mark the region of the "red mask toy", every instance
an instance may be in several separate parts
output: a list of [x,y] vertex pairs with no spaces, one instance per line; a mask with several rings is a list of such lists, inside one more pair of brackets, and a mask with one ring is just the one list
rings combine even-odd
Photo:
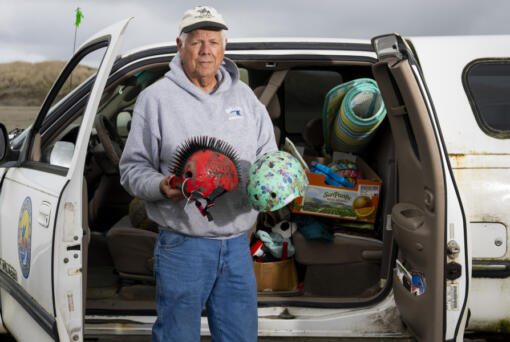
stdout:
[[[185,196],[194,201],[203,216],[207,216],[210,222],[213,218],[207,210],[214,206],[215,199],[227,192],[230,192],[238,188],[239,183],[238,160],[237,154],[233,147],[224,141],[211,137],[202,136],[190,138],[177,148],[176,155],[171,163],[170,172],[175,175],[171,178],[170,185],[174,188],[180,188]],[[205,205],[199,200],[206,200]]]

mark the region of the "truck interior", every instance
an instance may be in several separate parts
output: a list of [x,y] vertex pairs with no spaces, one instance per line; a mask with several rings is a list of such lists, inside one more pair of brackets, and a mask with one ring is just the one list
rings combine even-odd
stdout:
[[[382,194],[376,223],[368,229],[342,229],[338,219],[324,219],[332,227],[333,241],[308,240],[297,231],[292,237],[296,250],[295,261],[300,289],[281,291],[260,291],[259,296],[260,305],[269,305],[274,302],[299,305],[327,304],[346,305],[370,303],[386,289],[390,278],[391,246],[384,247],[385,219],[395,203],[396,196],[394,147],[388,122],[384,122],[371,142],[361,156],[383,180]],[[153,249],[157,234],[157,226],[143,216],[143,201],[131,197],[119,184],[118,172],[106,152],[91,155],[85,176],[88,186],[88,222],[91,232],[88,261],[87,312],[110,310],[155,310],[154,279],[152,273]],[[320,156],[323,143],[321,118],[326,94],[333,87],[349,80],[364,77],[373,78],[370,63],[281,61],[277,63],[279,69],[290,69],[268,108],[274,124],[277,140],[282,146],[284,138],[289,138],[306,157]],[[165,74],[169,67],[166,63],[162,65],[152,65],[141,70],[134,70],[106,92],[98,113],[109,126],[108,134],[120,145],[127,137],[130,119],[138,93]],[[242,79],[259,94],[275,69],[272,64],[265,61],[238,61]],[[260,214],[258,224],[267,226],[274,225],[278,215]],[[282,211],[281,216],[297,215]],[[96,127],[98,136],[102,133]]]
[[[375,223],[362,228],[345,225],[343,220],[332,218],[320,219],[329,227],[332,240],[307,239],[298,230],[291,238],[296,251],[294,257],[298,288],[282,291],[259,291],[259,306],[299,306],[325,308],[348,308],[372,305],[389,295],[393,284],[395,300],[405,308],[408,318],[425,312],[438,323],[410,327],[417,336],[434,339],[442,333],[443,313],[435,311],[443,299],[443,279],[436,270],[444,267],[444,235],[437,228],[444,224],[444,208],[443,171],[438,148],[425,103],[407,62],[385,62],[364,58],[286,58],[267,59],[231,56],[239,67],[242,81],[260,94],[275,70],[289,70],[268,108],[274,127],[277,141],[281,147],[286,138],[290,139],[301,153],[309,159],[321,156],[324,139],[322,129],[322,112],[326,95],[334,86],[358,78],[372,78],[378,82],[388,113],[368,145],[358,154],[383,181]],[[155,315],[155,286],[152,272],[153,250],[158,227],[143,214],[144,202],[131,197],[119,183],[118,162],[123,144],[128,136],[133,108],[139,93],[166,73],[170,57],[160,58],[127,67],[112,75],[103,94],[90,143],[85,169],[84,226],[90,228],[83,241],[84,255],[88,254],[83,270],[86,287],[84,303],[86,315]],[[413,296],[399,283],[394,269],[396,259],[425,276],[428,290],[420,296]],[[72,124],[42,141],[42,156],[48,155],[56,140],[74,141],[80,121],[80,109],[68,118]],[[277,224],[282,217],[291,221],[297,214],[283,211],[277,214],[260,214],[256,224],[250,232],[250,240],[255,230]]]

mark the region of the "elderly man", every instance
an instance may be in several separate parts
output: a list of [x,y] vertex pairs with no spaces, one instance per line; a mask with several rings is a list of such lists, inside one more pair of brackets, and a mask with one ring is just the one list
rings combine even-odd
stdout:
[[240,179],[246,181],[248,168],[258,156],[277,149],[271,122],[265,107],[257,100],[250,88],[240,81],[238,69],[232,61],[224,57],[226,40],[224,31],[227,27],[222,17],[214,8],[202,6],[186,11],[181,21],[177,40],[178,52],[170,64],[170,70],[163,79],[150,86],[139,95],[134,111],[131,130],[120,163],[121,183],[133,195],[147,201],[147,215],[159,225],[159,233],[156,245],[154,270],[156,281],[157,320],[153,327],[153,341],[200,341],[201,314],[205,306],[213,341],[257,341],[257,302],[256,283],[246,233],[256,220],[256,212],[250,209],[247,201],[244,182],[234,191],[219,197],[211,211],[214,221],[205,219],[194,205],[188,205],[180,189],[170,187],[169,165],[179,145],[191,137],[207,136],[222,140],[234,147],[240,160]]

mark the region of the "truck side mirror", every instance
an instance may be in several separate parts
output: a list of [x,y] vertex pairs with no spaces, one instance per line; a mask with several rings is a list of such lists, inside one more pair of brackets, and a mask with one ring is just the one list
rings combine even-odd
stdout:
[[0,165],[5,167],[7,165],[1,165],[6,163],[7,162],[17,161],[19,153],[12,150],[10,146],[9,140],[9,136],[6,128],[5,125],[4,125],[0,123]]
[[7,153],[7,147],[9,143],[8,140],[8,134],[6,129],[4,125],[2,124],[0,124],[0,161],[3,161]]

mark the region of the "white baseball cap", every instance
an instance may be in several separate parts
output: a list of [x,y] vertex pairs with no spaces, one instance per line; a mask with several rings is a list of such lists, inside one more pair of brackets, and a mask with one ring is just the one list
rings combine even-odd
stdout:
[[194,30],[199,29],[227,30],[228,29],[221,15],[217,10],[211,7],[207,6],[197,6],[196,8],[190,9],[185,12],[183,17],[180,22],[179,27],[179,34],[183,33],[188,33]]

